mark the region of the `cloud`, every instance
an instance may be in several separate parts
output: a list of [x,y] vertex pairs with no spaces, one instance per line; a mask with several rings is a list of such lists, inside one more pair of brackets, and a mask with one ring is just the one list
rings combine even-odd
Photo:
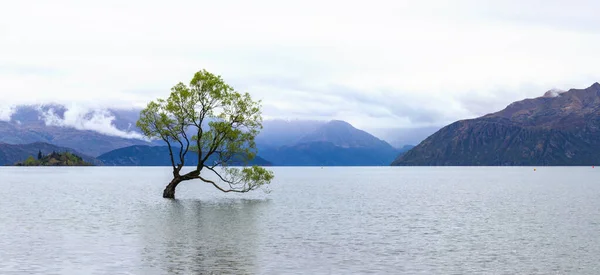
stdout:
[[143,107],[149,100],[167,96],[171,87],[178,82],[188,82],[195,71],[204,68],[221,75],[237,89],[263,100],[264,115],[271,118],[346,119],[359,127],[420,127],[435,126],[496,111],[516,100],[540,95],[551,88],[582,88],[600,80],[599,63],[600,19],[595,12],[600,8],[600,2],[584,0],[480,1],[475,0],[435,1],[376,0],[367,2],[351,1],[290,1],[260,0],[250,2],[241,0],[207,1],[106,1],[89,2],[58,0],[54,1],[11,1],[0,12],[0,91],[1,105],[54,102],[102,108],[124,108]]
[[427,93],[414,93],[410,91],[393,91],[382,88],[365,91],[342,85],[322,85],[303,84],[298,80],[289,80],[283,81],[262,81],[258,83],[250,83],[251,88],[262,91],[265,95],[269,93],[269,100],[263,103],[264,113],[269,114],[269,118],[301,118],[322,120],[337,119],[345,120],[360,128],[366,129],[387,128],[407,128],[438,126],[452,121],[457,118],[472,115],[458,102],[453,102],[453,98],[446,96],[439,96],[433,99]]
[[52,108],[45,110],[40,109],[40,119],[42,119],[47,126],[68,127],[74,128],[80,130],[88,130],[97,132],[102,134],[132,139],[140,139],[145,140],[145,137],[141,134],[137,132],[120,130],[114,125],[115,117],[112,113],[105,109],[93,109],[83,108],[76,105],[72,105],[66,109],[62,115],[57,114],[56,110]]
[[[515,24],[535,26],[585,32],[598,33],[599,29],[597,27],[600,23],[600,18],[596,15],[596,11],[600,6],[596,0],[576,0],[572,1],[556,0],[532,0],[528,1],[510,0],[505,0],[492,3],[472,3],[478,7],[481,16],[504,23],[511,22]],[[519,7],[518,11],[514,7]]]
[[0,106],[0,121],[10,121],[11,117],[15,110],[14,106]]

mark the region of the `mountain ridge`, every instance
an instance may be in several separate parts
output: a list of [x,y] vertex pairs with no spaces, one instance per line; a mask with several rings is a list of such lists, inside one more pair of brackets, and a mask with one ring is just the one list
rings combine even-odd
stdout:
[[265,147],[259,148],[259,152],[262,156],[271,161],[277,166],[371,166],[388,165],[402,150],[396,149],[384,141],[362,130],[356,128],[344,121],[333,120],[324,124],[312,131],[305,134],[294,144],[277,147]]
[[381,146],[385,147],[394,148],[386,142],[361,129],[356,128],[347,122],[339,120],[331,120],[318,128],[302,137],[296,144],[315,142],[321,142],[323,141],[330,142],[337,146],[346,148],[367,147]]
[[[135,110],[101,109],[89,109],[52,103],[53,104],[23,105],[17,106],[11,114],[9,121],[0,121],[0,142],[12,144],[26,144],[34,142],[43,142],[69,148],[89,156],[96,157],[115,150],[132,146],[143,145],[151,146],[164,145],[161,141],[149,141],[119,136],[128,133],[136,133],[141,136],[135,125],[139,113]],[[263,152],[276,154],[289,153],[309,159],[313,157],[318,158],[309,164],[320,165],[324,163],[343,164],[386,165],[394,159],[397,154],[406,150],[396,149],[386,142],[365,131],[357,129],[347,122],[338,120],[327,121],[305,120],[266,120],[263,129],[256,138],[257,147]],[[325,155],[319,155],[318,149],[330,150],[330,157],[338,160],[330,162]],[[288,156],[281,159],[286,159],[285,163],[292,165],[294,161]],[[106,134],[106,131],[122,131],[117,135]],[[380,159],[388,159],[391,154],[395,156],[383,163]],[[342,156],[355,159],[341,161]],[[342,152],[344,149],[354,151],[354,153]],[[103,133],[97,130],[104,127]],[[368,153],[369,147],[373,152]],[[333,146],[326,144],[331,142]]]
[[[103,162],[105,166],[171,166],[172,164],[170,160],[168,146],[159,146],[135,145],[114,150],[98,156],[98,159]],[[197,154],[189,151],[185,158],[185,166],[196,166],[198,162]],[[250,165],[272,166],[270,162],[257,155],[254,159],[246,164]],[[228,165],[242,165],[247,163],[245,161],[238,159],[234,159]],[[216,160],[215,158],[208,158],[209,162]],[[178,151],[180,149],[175,147],[174,150]]]
[[478,118],[458,121],[444,127],[426,139],[417,146],[395,160],[392,165],[512,165],[594,165],[600,163],[600,84],[596,83],[585,89],[572,89],[552,97],[540,97],[518,101],[510,104],[504,109]]
[[[102,133],[92,129],[86,129],[84,124],[86,120],[92,128],[107,127],[111,125],[115,131],[126,131],[125,127],[131,130],[132,120],[131,111],[121,110],[109,110],[94,119],[91,111],[84,111],[73,118],[68,118],[69,123],[65,123],[65,114],[68,110],[65,106],[57,104],[43,104],[41,105],[23,105],[17,106],[11,115],[9,121],[0,121],[0,142],[11,144],[27,144],[35,142],[42,142],[54,144],[58,146],[71,148],[87,155],[94,156],[119,148],[134,145],[152,144],[148,141],[132,138],[128,138]],[[117,120],[117,116],[123,118]]]

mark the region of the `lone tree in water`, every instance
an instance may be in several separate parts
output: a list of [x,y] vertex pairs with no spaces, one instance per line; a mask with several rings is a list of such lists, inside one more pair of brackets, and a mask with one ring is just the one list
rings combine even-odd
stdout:
[[[203,70],[196,73],[188,86],[182,83],[175,85],[167,99],[158,99],[149,103],[141,112],[137,125],[148,138],[161,139],[168,145],[173,172],[173,179],[166,187],[163,193],[163,198],[174,198],[176,186],[183,181],[196,179],[212,185],[223,192],[232,192],[245,193],[270,183],[274,176],[272,172],[257,166],[236,168],[228,167],[229,162],[243,160],[246,164],[256,156],[255,138],[262,126],[262,120],[259,101],[253,101],[248,93],[239,93],[224,82],[222,78],[207,71]],[[198,160],[196,167],[190,172],[182,173],[187,154],[193,154],[193,158]],[[220,180],[211,180],[205,176],[205,171],[214,174]]]

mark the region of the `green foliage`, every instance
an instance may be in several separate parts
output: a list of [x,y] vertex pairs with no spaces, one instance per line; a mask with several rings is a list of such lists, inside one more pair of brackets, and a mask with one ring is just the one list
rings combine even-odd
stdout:
[[[29,156],[23,163],[17,163],[16,166],[92,166],[92,164],[86,162],[80,157],[69,152],[61,153],[52,152],[52,153],[46,156],[43,156],[37,160],[33,156]],[[41,151],[37,154],[39,158],[41,154],[42,156]]]
[[[260,101],[254,101],[248,93],[237,92],[220,77],[205,70],[196,73],[188,85],[179,83],[173,87],[168,99],[158,99],[149,103],[146,108],[142,110],[137,125],[148,138],[155,139],[161,139],[166,142],[169,148],[174,177],[195,178],[204,179],[198,175],[204,169],[212,171],[220,177],[222,181],[229,183],[232,191],[247,192],[268,183],[274,178],[272,172],[260,167],[237,169],[222,169],[217,171],[214,167],[225,166],[235,158],[239,159],[252,160],[256,155],[255,137],[262,128],[262,118],[260,108]],[[185,164],[185,156],[188,152],[198,156],[198,164],[195,170],[183,176],[178,173]],[[208,163],[209,156],[214,160],[216,155],[216,161]]]
[[269,184],[274,177],[273,172],[258,166],[250,166],[252,167],[236,168],[225,168],[225,175],[229,178],[225,181],[230,184],[230,189],[235,189],[248,190],[248,191],[257,189],[264,185]]
[[26,160],[25,159],[24,166],[35,166],[39,165],[39,162],[32,157],[34,156],[29,156]]

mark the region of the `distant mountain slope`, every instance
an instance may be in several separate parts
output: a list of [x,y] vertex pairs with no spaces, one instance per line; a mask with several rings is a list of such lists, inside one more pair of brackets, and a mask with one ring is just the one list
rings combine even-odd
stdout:
[[272,120],[263,120],[263,127],[256,139],[256,143],[267,147],[274,148],[282,146],[295,144],[306,134],[315,130],[325,124],[325,121],[305,120],[285,120],[276,119]]
[[[329,122],[316,120],[305,120],[297,119],[293,120],[271,119],[263,120],[263,128],[255,140],[261,147],[276,148],[283,146],[291,146],[302,142],[301,139]],[[441,128],[442,127],[423,127],[419,128],[374,128],[370,131],[364,131],[374,136],[387,142],[395,148],[401,148],[406,145],[412,145],[417,144]],[[347,122],[340,121],[342,124]]]
[[85,161],[91,163],[95,165],[102,165],[102,163],[96,159],[92,157],[80,153],[70,148],[57,146],[47,143],[37,142],[35,143],[16,145],[0,143],[0,166],[9,165],[13,165],[17,163],[26,160],[30,156],[37,157],[40,150],[43,155],[47,155],[53,152],[69,152],[77,155],[81,157]]
[[[167,145],[160,141],[149,142],[131,137],[142,137],[135,125],[139,114],[139,110],[119,110],[115,109],[95,110],[80,109],[75,106],[67,107],[57,104],[48,104],[44,105],[28,105],[18,106],[9,121],[0,121],[0,142],[12,144],[25,144],[35,142],[45,142],[71,148],[77,151],[94,157],[118,149],[138,145]],[[394,159],[388,160],[390,154],[397,156],[399,151],[384,141],[377,138],[366,132],[355,128],[343,121],[333,121],[329,122],[309,120],[265,120],[263,124],[264,128],[255,139],[262,157],[262,152],[280,154],[285,151],[292,155],[294,150],[313,156],[320,153],[315,151],[325,149],[323,143],[332,143],[336,148],[329,148],[331,161],[314,158],[306,164],[323,165],[322,163],[331,163],[338,164],[355,163],[359,165],[382,165],[382,162],[390,162]],[[278,159],[286,159],[285,165],[299,165],[289,157],[276,155]],[[343,152],[343,148],[370,153],[357,153]],[[294,147],[298,145],[316,143],[309,146]],[[285,145],[288,149],[280,151]],[[347,160],[340,161],[341,156]]]
[[393,148],[385,149],[380,148],[358,147],[341,147],[329,142],[321,142],[317,141],[315,142],[305,143],[292,146],[285,146],[275,149],[267,149],[260,152],[266,158],[272,161],[274,165],[279,166],[386,166],[401,152]]
[[[81,130],[68,125],[64,126],[53,126],[52,122],[56,123],[55,119],[65,119],[65,111],[68,109],[61,105],[51,104],[53,105],[28,105],[18,106],[12,115],[10,121],[0,121],[0,142],[12,144],[26,144],[36,142],[43,142],[55,144],[61,146],[72,148],[87,155],[96,156],[115,149],[133,145],[148,145],[148,142],[138,139],[120,137],[115,135],[108,135],[92,130]],[[111,125],[115,126],[114,131],[135,131],[135,111],[119,110],[107,110],[109,116],[114,118]],[[82,114],[78,121],[71,121],[64,123],[78,125],[83,129],[87,128],[82,123],[90,124],[88,128],[95,128],[106,127],[106,125],[99,125],[99,121],[95,120],[91,117],[85,118],[86,114]],[[49,113],[53,114],[52,119],[43,117]]]
[[[171,166],[169,151],[167,146],[152,146],[138,145],[136,146],[131,146],[114,150],[101,155],[97,158],[100,160],[107,166]],[[191,152],[187,154],[185,159],[186,165],[191,166],[197,165],[198,159],[194,153]],[[258,155],[255,159],[248,163],[250,165],[270,166],[272,164]],[[241,160],[231,162],[230,165],[239,165],[244,163]],[[209,158],[209,164],[217,159]]]
[[95,156],[108,151],[127,146],[149,144],[148,142],[135,139],[130,139],[106,135],[90,130],[78,130],[73,128],[39,125],[20,125],[0,121],[0,142],[15,144],[25,144],[35,142],[43,142],[55,144],[59,146],[69,146],[76,150],[89,155]]
[[362,130],[357,129],[347,122],[338,120],[333,120],[308,133],[299,140],[297,144],[316,142],[329,142],[337,146],[345,148],[385,148],[392,149],[391,145]]
[[593,165],[600,164],[600,84],[596,83],[587,89],[572,89],[566,92],[550,91],[541,97],[519,101],[511,104],[501,111],[475,119],[458,121],[443,128],[417,146],[394,161],[391,165]]
[[274,165],[285,166],[368,166],[387,165],[401,152],[387,143],[375,137],[364,131],[355,128],[346,122],[340,121],[331,121],[324,124],[300,138],[296,144],[274,148],[270,147],[259,147],[259,153],[264,157],[272,161]]

